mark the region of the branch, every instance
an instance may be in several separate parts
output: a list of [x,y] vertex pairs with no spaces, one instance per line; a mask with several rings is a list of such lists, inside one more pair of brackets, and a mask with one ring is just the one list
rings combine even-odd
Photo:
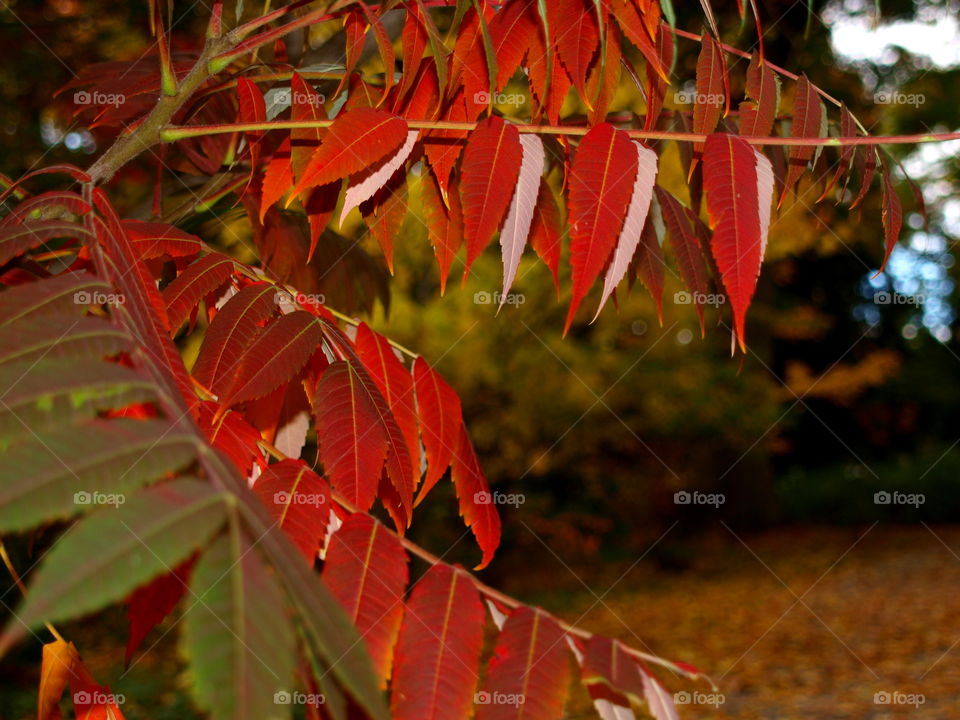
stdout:
[[[960,132],[949,133],[879,136],[822,137],[737,136],[750,144],[760,146],[838,146],[916,144],[950,141],[960,139]],[[243,132],[323,128],[329,127],[336,120],[319,120],[315,121],[279,121],[256,123],[230,123],[211,125],[169,126],[159,132],[160,142],[172,142],[200,136]],[[623,129],[631,138],[646,140],[669,140],[698,143],[705,142],[708,136],[704,134],[680,132]],[[533,124],[518,124],[514,125],[520,133],[565,136],[584,136],[592,129],[586,126],[545,125]],[[408,127],[413,129],[471,131],[477,127],[477,122],[467,122],[406,120]]]

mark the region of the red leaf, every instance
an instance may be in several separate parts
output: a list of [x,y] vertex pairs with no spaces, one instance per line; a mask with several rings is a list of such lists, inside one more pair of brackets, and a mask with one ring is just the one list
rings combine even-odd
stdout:
[[761,63],[758,56],[754,53],[747,71],[746,94],[749,100],[740,103],[740,134],[746,136],[769,136],[779,107],[780,85],[779,76],[765,63]]
[[559,264],[561,249],[562,221],[560,207],[553,192],[546,182],[541,182],[530,233],[530,243],[535,252],[547,266],[552,274],[557,291],[559,294]]
[[322,332],[314,316],[304,311],[297,310],[282,316],[267,326],[243,352],[232,382],[221,397],[221,412],[231,405],[260,397],[294,378],[314,352],[322,338]]
[[[253,82],[241,75],[237,81],[237,89],[239,105],[239,118],[242,123],[262,123],[266,121],[266,107],[263,95]],[[246,138],[249,150],[251,170],[250,184],[258,171],[260,150],[260,144],[264,135],[264,131],[247,131]],[[251,186],[248,182],[247,189]]]
[[645,700],[645,687],[639,666],[634,659],[627,654],[620,642],[597,635],[593,635],[586,641],[583,656],[581,674],[584,683],[594,699],[605,699],[625,707],[630,707],[630,701],[639,703]]
[[539,610],[523,606],[510,613],[498,637],[477,708],[477,720],[507,720],[511,719],[550,720],[562,717],[570,678],[570,669],[564,632],[553,618]]
[[[296,72],[291,74],[291,120],[301,122],[313,122],[327,119],[324,105],[324,97],[315,91],[312,85]],[[320,128],[299,128],[290,130],[291,152],[291,165],[296,179],[301,179],[312,156],[320,144],[324,131]]]
[[[714,131],[728,101],[726,89],[728,85],[727,70],[723,52],[718,42],[705,31],[702,35],[702,48],[697,60],[696,79],[692,127],[695,134],[710,134]],[[703,151],[704,143],[694,143],[694,157],[688,176],[692,174],[697,162],[697,158]]]
[[276,523],[295,544],[312,568],[318,552],[323,545],[332,506],[330,489],[327,483],[301,460],[287,459],[268,466],[255,481],[253,489]]
[[460,439],[459,433],[462,424],[460,400],[456,393],[436,371],[421,357],[417,357],[413,364],[413,374],[420,419],[420,427],[427,460],[427,470],[423,485],[417,497],[418,505],[451,464]]
[[611,256],[622,226],[638,170],[637,153],[628,136],[606,122],[591,129],[581,142],[573,162],[570,177],[569,218],[571,241],[571,257],[573,292],[563,334],[568,331],[580,303]]
[[327,550],[322,576],[330,590],[347,612],[365,642],[373,661],[375,671],[384,688],[391,674],[394,646],[399,634],[404,612],[404,594],[408,581],[408,558],[399,540],[378,522],[366,514],[356,513],[347,518],[340,529],[332,536]]
[[157,626],[176,606],[187,590],[190,573],[196,561],[195,556],[177,567],[171,572],[157,577],[147,584],[134,591],[128,601],[129,632],[125,655],[125,663],[128,667],[133,655],[151,630]]
[[[451,203],[450,194],[451,171],[459,158],[463,148],[462,142],[467,136],[466,131],[456,130],[432,130],[424,134],[424,151],[430,166],[434,171],[440,191],[445,203]],[[472,121],[476,116],[468,113],[463,94],[458,94],[450,102],[441,119],[445,121],[454,122]]]
[[407,139],[407,125],[403,119],[384,111],[368,108],[357,108],[340,114],[329,128],[320,147],[315,151],[292,193],[293,197],[298,196],[306,189],[335,181],[354,173],[362,171],[387,156],[396,152]]
[[547,3],[548,21],[555,40],[560,57],[582,99],[589,105],[589,98],[585,86],[588,68],[599,47],[599,28],[594,8],[583,0],[556,0]]
[[[796,138],[809,137],[822,137],[826,130],[826,115],[824,106],[815,88],[802,73],[796,84],[793,110],[791,136]],[[782,203],[788,191],[792,190],[797,181],[803,173],[808,163],[814,156],[815,151],[813,146],[792,146],[789,152],[788,171],[782,194],[779,202]]]
[[500,521],[487,480],[483,474],[465,426],[460,422],[459,439],[452,463],[452,479],[457,494],[460,514],[473,533],[482,552],[481,563],[474,569],[481,569],[489,563],[500,541]]
[[294,176],[291,161],[291,140],[289,136],[284,138],[267,165],[263,179],[259,218],[262,223],[267,210],[279,200],[294,184]]
[[187,257],[197,255],[203,248],[203,242],[199,237],[185,232],[171,225],[159,222],[146,222],[134,220],[121,220],[121,224],[132,242],[135,251],[141,259],[145,260],[168,255],[172,257]]
[[420,6],[414,2],[407,2],[405,6],[406,15],[401,37],[403,68],[401,83],[397,96],[398,101],[405,97],[412,87],[424,57],[427,44],[429,39],[422,15]]
[[503,6],[494,16],[489,25],[489,32],[494,53],[497,60],[497,76],[495,86],[496,91],[504,88],[509,80],[517,71],[531,46],[536,44],[540,25],[536,12],[536,3],[532,0],[515,0]]
[[176,277],[162,292],[163,300],[166,305],[171,331],[175,333],[204,297],[218,288],[232,275],[234,266],[232,258],[218,253],[209,253],[188,266],[186,270]]
[[226,302],[217,313],[206,332],[193,369],[193,375],[199,383],[219,396],[226,390],[236,372],[238,361],[244,348],[250,345],[260,331],[259,326],[275,313],[277,306],[275,300],[277,289],[270,284],[258,283],[244,288]]
[[709,291],[709,276],[704,255],[695,231],[692,211],[679,203],[674,196],[657,186],[656,190],[665,224],[667,228],[682,280],[690,292],[690,299],[695,305],[700,321],[702,335],[704,330],[702,299]]
[[[537,120],[543,112],[551,125],[559,125],[560,112],[572,84],[571,80],[553,45],[552,40],[549,57],[541,25],[534,44],[527,55],[528,71],[531,90],[537,103],[538,109],[533,115]],[[552,34],[556,34],[556,30],[551,29]],[[548,79],[547,75],[548,69],[551,71]],[[548,58],[551,64],[548,68]]]
[[394,720],[460,720],[471,715],[479,671],[485,613],[479,594],[471,581],[464,573],[442,563],[430,568],[416,585],[408,602],[397,646],[391,697],[391,709]]
[[410,460],[401,431],[374,381],[362,366],[343,360],[330,365],[324,372],[318,384],[314,399],[320,456],[334,489],[342,493],[361,511],[369,510],[376,496],[382,468],[386,470],[401,505],[402,519],[398,529],[404,529],[409,522],[413,488]]
[[459,194],[455,183],[451,185],[452,192],[448,195],[449,207],[445,206],[437,184],[431,175],[427,174],[422,177],[421,188],[424,218],[430,243],[434,250],[440,268],[440,289],[443,296],[450,269],[463,241],[463,221]]
[[393,274],[393,241],[400,231],[408,211],[407,169],[400,168],[386,185],[376,192],[371,199],[360,205],[361,215],[370,232],[381,246],[389,271]]
[[[660,115],[668,85],[667,81],[656,71],[656,67],[648,62],[645,68],[645,72],[647,80],[646,89],[647,105],[644,126],[644,130],[651,130],[655,128]],[[665,22],[658,26],[656,38],[656,49],[660,67],[668,69],[673,65],[675,53],[673,33]]]
[[648,219],[642,231],[636,258],[637,275],[649,291],[656,304],[658,317],[662,325],[662,299],[664,286],[665,266],[662,251],[653,222]]
[[379,389],[395,419],[404,438],[410,460],[412,488],[416,488],[420,475],[420,454],[413,380],[411,374],[398,358],[395,351],[386,338],[370,329],[364,322],[358,326],[356,344],[358,355]]
[[200,404],[198,416],[198,425],[210,442],[227,456],[245,478],[251,472],[254,462],[262,464],[262,457],[258,445],[262,435],[238,413],[229,410],[217,419],[214,414],[221,410],[215,402],[205,402]]
[[494,115],[478,124],[475,130],[471,132],[465,148],[461,171],[461,196],[463,205],[464,235],[467,247],[467,255],[464,273],[465,278],[473,263],[489,242],[492,236],[499,228],[509,207],[519,174],[523,153],[517,128]]
[[707,196],[707,206],[713,233],[711,248],[724,283],[734,316],[734,331],[742,350],[745,350],[744,331],[745,316],[754,292],[762,260],[763,244],[758,197],[758,155],[747,142],[736,136],[725,134],[711,134],[706,141],[704,154],[704,183]]
[[880,269],[882,272],[898,240],[902,223],[902,208],[900,200],[890,177],[890,173],[887,169],[883,174],[882,221],[884,229],[885,241],[885,250],[883,262]]
[[[459,83],[463,89],[463,96],[472,100],[477,93],[488,93],[490,88],[489,75],[483,41],[480,17],[472,6],[463,17],[451,57],[449,86],[454,89]],[[486,14],[491,11],[491,5],[482,2],[481,6]],[[481,111],[483,103],[476,110]],[[443,188],[446,178],[444,178],[441,186]]]

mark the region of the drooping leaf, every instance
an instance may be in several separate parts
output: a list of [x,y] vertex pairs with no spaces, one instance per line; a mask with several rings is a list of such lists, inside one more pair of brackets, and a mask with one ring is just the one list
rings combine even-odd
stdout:
[[902,223],[902,206],[889,172],[885,171],[883,175],[882,220],[884,229],[885,243],[884,258],[880,268],[883,270],[898,240]]
[[692,211],[681,205],[674,196],[657,186],[656,193],[677,263],[681,278],[688,289],[691,301],[695,305],[700,321],[702,335],[704,330],[702,299],[709,291],[709,273],[704,256],[704,250],[701,246],[694,225],[696,218],[692,218]]
[[637,151],[626,134],[606,122],[592,128],[579,145],[570,174],[569,213],[573,291],[563,333],[568,331],[580,303],[611,256],[622,227],[637,175],[638,166]]
[[736,136],[725,134],[713,134],[708,137],[704,153],[704,182],[707,195],[707,207],[713,232],[711,249],[724,283],[734,316],[734,333],[742,349],[745,349],[744,330],[746,312],[754,293],[762,259],[764,231],[761,227],[760,204],[756,190],[759,186],[757,167],[759,156],[747,142]]
[[489,25],[490,38],[494,54],[497,60],[497,73],[494,89],[498,91],[504,87],[520,66],[524,57],[535,42],[539,30],[534,0],[516,0],[507,4],[495,14]]
[[[647,105],[644,123],[644,130],[651,130],[655,128],[660,116],[668,85],[667,81],[656,71],[656,67],[649,63],[645,67]],[[674,36],[670,28],[665,23],[658,26],[656,37],[656,49],[660,67],[670,69],[673,65],[675,57]]]
[[248,720],[289,717],[289,709],[275,700],[277,694],[291,691],[296,646],[292,623],[285,609],[285,599],[275,577],[270,574],[256,550],[238,529],[232,528],[230,532],[221,535],[204,551],[192,572],[190,594],[196,600],[183,616],[183,643],[190,658],[194,692],[199,703],[215,720]]
[[74,645],[61,639],[43,645],[39,689],[37,720],[59,720],[61,716],[59,705],[63,692],[69,682],[75,666],[80,659]]
[[325,558],[323,577],[331,592],[342,605],[364,640],[373,660],[376,673],[384,688],[390,676],[394,650],[404,613],[404,594],[408,581],[407,556],[399,540],[377,521],[365,514],[357,513],[347,518],[340,529],[332,536]]
[[255,481],[253,489],[276,523],[294,543],[312,568],[320,547],[323,545],[332,504],[330,489],[327,483],[300,460],[286,459],[268,466]]
[[85,298],[108,295],[115,292],[108,284],[92,275],[84,272],[68,272],[56,277],[12,287],[0,292],[0,327],[10,325],[17,321],[30,320],[38,320],[56,315],[72,314],[78,316],[85,314],[88,303],[82,302]]
[[779,76],[770,68],[769,64],[761,61],[758,55],[754,53],[747,71],[746,94],[749,100],[740,103],[740,134],[746,136],[768,136],[772,133],[773,123],[779,108],[780,90]]
[[244,349],[250,345],[259,332],[259,325],[268,319],[276,310],[277,288],[265,282],[244,287],[219,310],[205,333],[193,371],[196,380],[216,394],[221,395],[228,389],[237,371],[237,364],[241,357]]
[[649,672],[644,671],[642,675],[644,686],[645,696],[650,714],[657,720],[680,720],[677,712],[673,698]]
[[415,586],[408,603],[396,648],[391,697],[391,709],[394,720],[459,720],[471,714],[479,672],[480,653],[483,639],[484,610],[478,591],[466,575],[450,566],[440,563],[430,568]]
[[455,181],[451,186],[451,191],[448,196],[449,206],[445,205],[438,186],[430,174],[423,176],[421,183],[421,190],[428,237],[438,262],[440,273],[440,291],[443,296],[450,269],[463,242],[463,219],[459,193]]
[[129,336],[117,327],[100,318],[84,317],[78,318],[67,315],[51,317],[35,323],[21,321],[10,325],[0,327],[0,363],[51,360],[63,358],[80,359],[99,359],[132,349],[132,342]]
[[547,266],[553,276],[556,289],[559,295],[559,264],[561,249],[562,224],[560,207],[552,190],[546,182],[541,182],[530,231],[530,243],[534,251]]
[[462,164],[460,189],[463,209],[464,237],[467,247],[467,255],[464,273],[465,278],[473,263],[489,242],[492,236],[499,228],[508,210],[513,192],[517,182],[523,157],[519,134],[515,126],[495,116],[491,116],[477,125],[476,129],[471,132],[466,145]]
[[[822,137],[826,131],[826,111],[816,89],[802,73],[796,83],[792,121],[791,137],[799,138]],[[788,169],[783,191],[779,201],[781,205],[787,193],[792,189],[803,173],[809,161],[814,157],[815,149],[811,146],[792,146],[789,152]]]
[[166,307],[171,329],[176,332],[204,297],[222,285],[233,274],[234,262],[230,257],[217,253],[210,253],[197,260],[173,280],[163,291],[163,300]]
[[393,274],[393,250],[394,240],[399,234],[408,211],[408,189],[406,168],[400,167],[392,178],[367,201],[360,205],[360,212],[369,231],[377,240],[383,252],[389,271]]
[[204,245],[201,239],[174,226],[159,222],[147,222],[135,220],[125,219],[120,221],[128,235],[139,257],[145,260],[168,255],[172,257],[185,257],[194,256],[204,249]]
[[[697,63],[692,128],[695,134],[709,134],[714,131],[728,101],[726,90],[728,85],[726,64],[720,44],[704,31],[702,35],[702,44]],[[703,151],[703,143],[694,143],[694,156],[690,174],[696,165],[697,158]]]
[[547,4],[547,8],[550,26],[558,29],[556,36],[556,43],[560,58],[571,78],[574,86],[584,101],[590,106],[590,99],[585,87],[588,68],[600,45],[600,32],[594,9],[587,6],[584,0],[557,0]]
[[462,424],[461,407],[459,398],[455,392],[437,372],[421,357],[417,357],[413,364],[413,374],[420,421],[420,428],[427,461],[427,469],[423,485],[417,498],[418,505],[451,464],[460,441],[460,428]]
[[48,553],[33,578],[23,605],[0,639],[0,652],[9,647],[28,631],[45,621],[54,622],[81,616],[122,598],[147,581],[177,565],[206,543],[225,521],[227,512],[223,494],[213,489],[209,483],[191,479],[178,479],[135,494],[117,508],[105,508],[79,522],[69,533],[69,540],[58,544]]
[[346,176],[360,172],[386,157],[397,152],[407,139],[408,128],[404,120],[387,112],[370,108],[357,108],[340,114],[329,128],[319,148],[315,151],[292,192],[292,196],[298,196],[305,190],[315,186],[337,181]]
[[154,628],[168,616],[187,592],[190,574],[197,558],[191,558],[168,573],[157,577],[147,584],[136,589],[131,595],[128,601],[128,612],[129,632],[125,655],[125,663],[128,667],[133,655],[150,632]]
[[293,379],[314,352],[321,341],[322,333],[314,316],[304,311],[296,310],[282,316],[266,327],[244,351],[237,364],[237,370],[230,385],[224,391],[220,401],[224,407],[261,397],[281,385]]
[[662,325],[662,300],[666,266],[664,261],[659,237],[652,217],[648,217],[642,231],[635,259],[637,276],[648,290],[655,301],[658,317]]
[[539,610],[523,606],[511,612],[499,634],[481,694],[486,694],[489,701],[477,705],[477,720],[505,720],[512,719],[549,720],[562,717],[570,678],[569,660],[563,631],[553,618]]
[[351,182],[350,186],[346,190],[344,202],[340,217],[341,226],[349,212],[371,197],[386,184],[403,165],[412,152],[419,136],[419,131],[412,130],[407,132],[405,141],[397,152],[379,165],[367,171]]
[[637,156],[637,171],[628,208],[612,259],[605,276],[602,296],[594,320],[598,317],[605,303],[616,287],[626,274],[630,263],[641,241],[641,236],[650,206],[657,174],[657,156],[655,152],[633,140],[631,149]]
[[403,364],[386,338],[370,329],[365,323],[361,323],[358,328],[355,342],[359,358],[376,384],[403,435],[410,460],[412,488],[416,489],[420,476],[420,448],[417,427],[417,413],[413,379],[410,372]]
[[490,490],[489,484],[483,474],[465,426],[461,422],[459,430],[459,439],[452,462],[452,479],[457,495],[460,513],[465,523],[472,531],[482,552],[482,560],[475,569],[482,569],[490,562],[500,541],[500,520]]
[[[253,82],[242,76],[237,79],[237,89],[239,105],[239,121],[246,123],[262,123],[266,121],[266,107],[263,95]],[[258,130],[245,132],[247,143],[249,147],[250,163],[251,167],[250,178],[247,188],[251,186],[259,166],[260,152],[260,146],[264,133]]]
[[506,302],[508,292],[514,281],[521,257],[529,235],[533,219],[543,172],[545,157],[542,141],[534,134],[521,135],[520,141],[523,152],[518,181],[500,236],[504,270],[503,289],[501,294],[500,307]]

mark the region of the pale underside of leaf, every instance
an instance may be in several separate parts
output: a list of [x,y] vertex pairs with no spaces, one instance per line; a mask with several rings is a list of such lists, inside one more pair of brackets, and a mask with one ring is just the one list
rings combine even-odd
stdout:
[[505,303],[507,294],[514,280],[530,229],[532,221],[545,161],[543,144],[539,137],[533,134],[525,134],[520,137],[523,154],[518,181],[505,222],[500,234],[504,271],[503,287],[499,308]]
[[339,222],[341,227],[348,214],[362,203],[370,198],[388,182],[394,174],[406,161],[412,152],[419,136],[419,130],[410,130],[403,145],[389,158],[370,174],[365,176],[358,182],[349,186],[346,191],[342,210]]

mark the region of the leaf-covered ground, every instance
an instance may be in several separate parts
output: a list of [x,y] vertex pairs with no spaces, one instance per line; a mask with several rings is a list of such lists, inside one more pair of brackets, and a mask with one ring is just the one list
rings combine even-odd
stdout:
[[[680,718],[803,719],[957,718],[960,670],[960,527],[901,527],[880,525],[854,528],[789,530],[739,537],[724,528],[698,546],[699,557],[694,567],[679,574],[653,573],[639,565],[604,596],[616,577],[586,581],[596,595],[581,588],[560,598],[546,594],[537,600],[555,610],[560,603],[570,606],[564,616],[571,621],[586,612],[581,622],[592,630],[624,640],[667,657],[693,663],[714,678],[725,701],[717,707],[691,704],[679,707]],[[668,690],[710,692],[709,684],[694,685],[660,673]],[[885,692],[903,702],[909,694],[924,696],[920,705],[874,703],[875,694]],[[595,717],[581,697],[571,709],[571,717]]]

